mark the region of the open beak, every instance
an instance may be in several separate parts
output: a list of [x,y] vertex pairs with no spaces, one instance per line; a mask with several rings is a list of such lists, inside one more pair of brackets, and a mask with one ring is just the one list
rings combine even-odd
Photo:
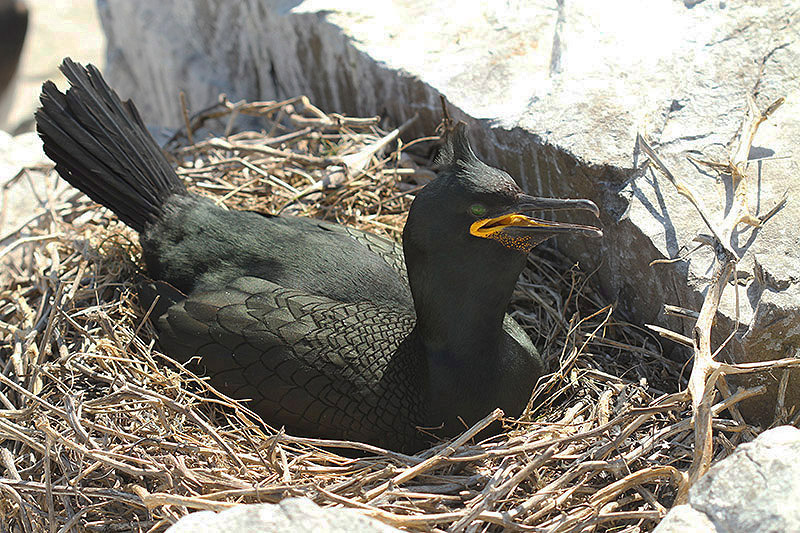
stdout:
[[545,210],[578,210],[591,211],[597,218],[599,214],[598,207],[592,201],[584,199],[565,199],[536,197],[520,194],[516,203],[506,212],[496,217],[477,220],[470,226],[470,233],[478,237],[498,239],[502,242],[523,241],[537,244],[547,238],[558,234],[567,233],[579,234],[591,237],[599,237],[603,235],[602,230],[593,226],[545,220],[531,217],[525,214],[532,211]]

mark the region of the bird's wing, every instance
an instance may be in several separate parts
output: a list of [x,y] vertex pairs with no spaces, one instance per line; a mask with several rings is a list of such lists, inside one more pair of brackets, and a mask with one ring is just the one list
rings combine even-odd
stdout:
[[321,221],[317,224],[323,229],[346,234],[360,243],[373,253],[379,256],[401,276],[407,283],[408,279],[402,245],[396,242],[380,236],[371,233],[347,226]]
[[228,284],[224,289],[192,293],[184,300],[174,304],[158,321],[160,343],[167,354],[184,361],[197,355],[214,385],[232,397],[253,399],[249,406],[271,424],[307,435],[385,443],[390,447],[408,448],[416,437],[411,430],[418,419],[419,392],[423,389],[419,354],[407,338],[414,326],[414,317],[367,303],[345,304],[296,290],[284,288],[261,278],[242,277]]

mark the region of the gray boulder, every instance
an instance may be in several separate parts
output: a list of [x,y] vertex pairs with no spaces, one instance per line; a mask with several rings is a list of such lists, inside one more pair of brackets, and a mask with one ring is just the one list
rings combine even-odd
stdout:
[[[800,231],[800,159],[793,157],[800,134],[800,81],[795,73],[800,60],[800,15],[790,2],[782,1],[573,0],[548,3],[476,1],[457,8],[443,0],[382,2],[273,0],[222,3],[214,0],[97,0],[109,44],[107,76],[123,95],[135,98],[146,120],[173,128],[182,124],[178,93],[184,90],[194,111],[214,102],[222,91],[232,100],[275,99],[304,94],[326,110],[362,115],[383,114],[398,124],[417,112],[421,118],[412,134],[430,134],[439,117],[438,94],[445,94],[458,116],[473,124],[476,149],[489,162],[509,171],[533,194],[591,197],[601,206],[604,240],[562,238],[556,245],[589,270],[600,267],[596,279],[609,298],[618,299],[620,308],[639,323],[654,323],[690,335],[692,324],[662,315],[664,303],[699,309],[710,272],[711,254],[707,249],[675,263],[649,266],[650,261],[681,255],[703,226],[693,207],[662,177],[644,169],[634,157],[634,138],[639,131],[651,141],[667,166],[703,198],[713,220],[720,221],[731,198],[725,182],[687,159],[687,155],[725,160],[747,109],[746,96],[754,92],[761,109],[782,95],[788,100],[758,134],[750,157],[772,159],[751,164],[751,205],[757,213],[766,213],[786,191],[790,202],[762,229],[742,228],[735,245],[744,255],[739,267],[739,330],[727,353],[737,361],[776,359],[794,355],[800,345]],[[714,337],[720,343],[737,324],[734,290],[726,291]],[[774,395],[751,403],[747,414],[766,423],[773,419],[776,376],[764,375]],[[800,405],[800,373],[789,382],[786,405]]]
[[348,533],[395,533],[401,531],[377,520],[366,516],[353,509],[335,508],[321,508],[307,498],[287,498],[276,504],[260,504],[242,505],[217,513],[210,511],[203,511],[192,513],[182,518],[168,529],[166,533],[278,533],[311,532]]
[[690,491],[688,503],[672,508],[653,533],[713,533],[736,532],[761,533],[781,533],[800,530],[800,461],[800,430],[791,426],[782,426],[762,433],[755,441],[740,445],[731,456],[713,466],[709,471]]
[[[42,193],[46,188],[46,184],[41,180],[33,180],[21,179],[17,177],[19,173],[23,168],[50,162],[44,154],[39,137],[33,132],[13,136],[0,129],[0,197],[3,202],[0,219],[0,238],[30,219],[41,204],[35,193]],[[5,243],[0,241],[0,248]],[[43,194],[39,197],[47,196]]]

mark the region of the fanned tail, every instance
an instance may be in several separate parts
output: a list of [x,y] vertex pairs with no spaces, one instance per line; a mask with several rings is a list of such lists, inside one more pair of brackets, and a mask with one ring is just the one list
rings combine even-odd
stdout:
[[141,233],[147,225],[155,222],[161,216],[165,199],[174,194],[186,194],[185,187],[146,128],[132,101],[122,102],[114,91],[108,86],[98,69],[91,64],[85,67],[66,57],[60,67],[71,85],[64,95],[51,81],[43,83],[40,106],[35,115],[37,130],[43,142],[45,152],[56,164],[56,169],[60,176],[94,200],[110,209],[126,224]]

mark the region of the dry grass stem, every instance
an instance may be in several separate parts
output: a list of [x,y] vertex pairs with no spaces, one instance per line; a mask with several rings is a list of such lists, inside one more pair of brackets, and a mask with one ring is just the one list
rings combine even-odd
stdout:
[[[288,496],[307,496],[323,506],[350,506],[390,524],[411,530],[564,532],[568,531],[651,530],[676,499],[676,481],[696,462],[695,443],[722,454],[729,436],[744,432],[745,424],[721,414],[755,391],[736,392],[706,408],[696,424],[680,365],[662,357],[658,336],[622,320],[592,286],[591,278],[554,249],[543,245],[533,254],[513,296],[511,311],[545,356],[552,373],[541,379],[523,416],[515,421],[497,411],[452,440],[412,457],[362,443],[305,438],[271,427],[247,409],[247,402],[225,397],[198,376],[160,352],[147,309],[139,307],[132,279],[142,269],[136,235],[84,196],[59,184],[51,168],[27,170],[29,178],[48,183],[49,192],[40,212],[0,241],[0,510],[0,521],[6,531],[161,531],[193,509],[223,509],[239,503],[274,502]],[[186,119],[188,126],[166,146],[179,174],[191,189],[232,208],[324,218],[399,239],[413,195],[433,177],[427,166],[431,138],[399,143],[400,129],[386,132],[377,117],[359,118],[323,113],[303,96],[279,102],[221,102]],[[494,419],[503,420],[504,432],[479,443],[473,436]],[[232,133],[244,119],[261,121],[263,130]],[[214,138],[198,128],[216,123],[226,135]],[[709,366],[722,372],[762,370],[742,364],[733,368]],[[691,398],[707,400],[694,384]]]

